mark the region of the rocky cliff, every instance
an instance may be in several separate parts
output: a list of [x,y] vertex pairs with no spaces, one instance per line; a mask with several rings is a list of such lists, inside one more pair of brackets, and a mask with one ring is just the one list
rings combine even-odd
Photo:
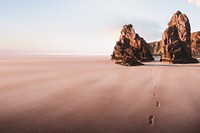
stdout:
[[[191,41],[191,48],[192,56],[196,57],[200,57],[200,31],[196,32],[191,33],[190,39]],[[160,55],[161,53],[161,47],[162,49],[161,44],[162,40],[160,41],[151,42],[149,43],[151,52],[153,55]]]
[[192,51],[192,55],[196,57],[200,57],[200,31],[196,32],[195,32],[191,34],[191,43]]
[[[196,32],[191,33],[191,37],[189,38],[191,38],[191,42],[192,56],[195,57],[200,57],[200,31]],[[156,41],[154,42],[147,43],[151,46],[150,47],[151,53],[154,55],[160,55],[161,53],[160,54],[161,50],[161,41]]]
[[113,54],[111,56],[112,60],[115,60],[118,64],[130,66],[136,65],[140,65],[142,64],[141,62],[149,61],[153,61],[154,59],[149,48],[149,46],[145,40],[138,35],[135,31],[135,30],[131,24],[127,25],[124,25],[119,39],[116,44],[114,48]]
[[162,36],[161,47],[161,61],[165,61],[175,63],[197,63],[198,61],[197,59],[193,58],[192,59],[191,46],[191,39],[190,41],[191,32],[190,23],[188,17],[184,14],[183,14],[179,11],[177,11],[172,17],[168,24],[168,27],[164,32]]
[[150,47],[150,50],[153,55],[160,55],[161,53],[161,41],[154,41],[156,42],[152,42],[148,43]]

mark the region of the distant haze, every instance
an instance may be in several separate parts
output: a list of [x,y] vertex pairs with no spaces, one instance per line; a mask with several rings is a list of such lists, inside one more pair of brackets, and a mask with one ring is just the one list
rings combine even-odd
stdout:
[[55,54],[84,55],[96,54],[99,55],[110,55],[115,44],[119,37],[122,25],[131,23],[139,34],[148,41],[152,41],[161,39],[162,33],[167,26],[167,24],[174,12],[179,10],[183,13],[187,14],[190,20],[192,31],[196,31],[200,30],[200,19],[199,15],[200,9],[200,0],[143,0],[67,0],[0,0],[0,54]]

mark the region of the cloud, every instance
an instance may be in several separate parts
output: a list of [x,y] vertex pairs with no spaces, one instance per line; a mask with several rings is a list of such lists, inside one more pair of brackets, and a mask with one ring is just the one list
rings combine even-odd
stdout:
[[188,0],[189,3],[193,3],[197,5],[199,8],[200,6],[200,0]]

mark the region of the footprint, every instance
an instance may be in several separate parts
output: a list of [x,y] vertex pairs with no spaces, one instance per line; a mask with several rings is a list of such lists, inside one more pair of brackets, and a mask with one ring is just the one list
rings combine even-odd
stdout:
[[151,115],[149,117],[149,123],[152,127],[154,123],[154,117],[155,116]]
[[158,95],[155,93],[153,93],[153,96],[156,97]]
[[160,106],[160,102],[156,101],[156,107],[159,107]]

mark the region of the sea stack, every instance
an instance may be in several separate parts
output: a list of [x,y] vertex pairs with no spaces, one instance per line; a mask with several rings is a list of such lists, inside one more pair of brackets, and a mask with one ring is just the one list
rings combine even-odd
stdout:
[[191,34],[191,43],[192,51],[192,55],[196,57],[200,57],[200,31],[196,32],[195,32]]
[[127,25],[124,25],[119,39],[116,44],[114,48],[113,54],[111,56],[112,60],[115,60],[116,62],[116,63],[127,66],[142,65],[142,63],[140,62],[153,61],[154,59],[149,48],[150,48],[149,44],[135,32],[135,30],[131,24]]
[[190,40],[191,33],[191,29],[189,20],[187,16],[179,11],[177,11],[172,17],[169,23],[168,22],[168,27],[164,32],[162,36],[161,46],[162,44],[161,53],[161,60],[162,62],[165,61],[173,63],[198,63],[198,60],[194,58],[192,58],[191,45],[191,38]]

